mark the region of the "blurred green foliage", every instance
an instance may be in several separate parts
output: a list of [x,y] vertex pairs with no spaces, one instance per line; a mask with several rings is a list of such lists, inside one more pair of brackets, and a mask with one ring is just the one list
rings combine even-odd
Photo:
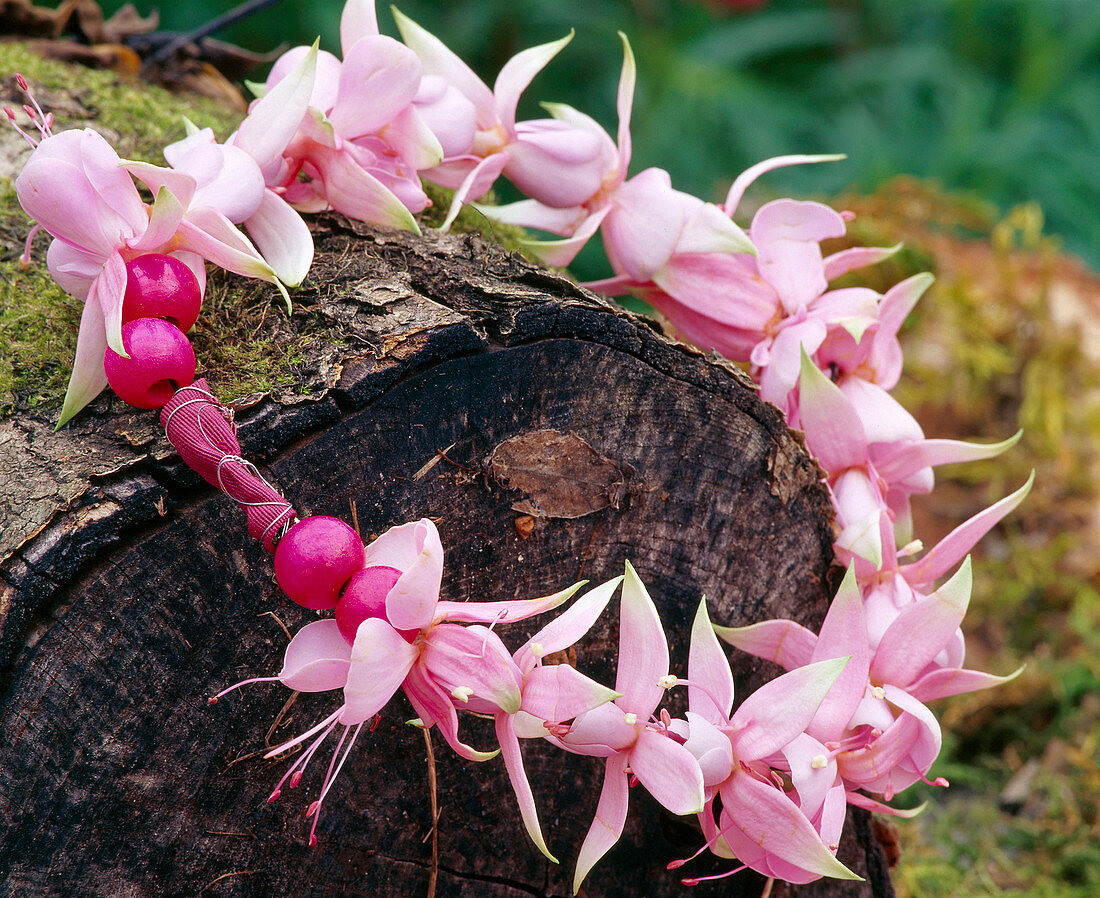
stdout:
[[[1041,201],[1051,231],[1064,236],[1067,247],[1100,266],[1100,164],[1100,5],[1093,0],[778,0],[741,11],[712,0],[460,0],[399,0],[400,9],[440,36],[490,82],[513,52],[576,30],[574,41],[531,86],[520,114],[537,117],[539,100],[565,101],[595,116],[614,133],[614,92],[621,63],[617,29],[629,35],[639,60],[633,172],[654,165],[670,170],[675,185],[711,200],[719,197],[733,175],[762,157],[795,152],[846,152],[850,159],[840,164],[809,166],[769,174],[766,187],[777,192],[831,194],[849,187],[868,192],[899,173],[937,179],[950,188],[971,190],[1005,209],[1031,198]],[[338,22],[343,0],[286,0],[219,35],[257,51],[311,40],[320,33],[323,46],[338,52]],[[186,3],[159,3],[164,29],[190,29],[234,6],[233,0],[190,0]],[[378,5],[382,31],[396,34],[388,8]],[[143,13],[159,5],[155,0],[137,0]],[[103,0],[108,10],[121,0]]]

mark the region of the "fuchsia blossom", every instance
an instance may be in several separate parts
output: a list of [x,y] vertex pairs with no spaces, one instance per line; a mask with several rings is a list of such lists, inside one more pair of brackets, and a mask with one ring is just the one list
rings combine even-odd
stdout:
[[618,840],[625,824],[628,806],[628,781],[633,774],[656,800],[673,813],[683,815],[701,812],[704,803],[703,778],[697,761],[683,745],[668,736],[667,723],[653,717],[667,687],[675,681],[669,678],[669,651],[657,611],[642,582],[628,563],[620,603],[619,650],[615,688],[618,698],[577,717],[567,734],[546,736],[550,741],[569,752],[605,758],[605,776],[596,814],[579,854],[573,884],[575,893],[591,869]]
[[[411,213],[423,210],[430,203],[421,186],[417,171],[435,166],[442,160],[442,148],[413,102],[420,88],[422,69],[416,54],[396,41],[378,33],[373,0],[347,0],[341,20],[342,61],[322,50],[317,55],[317,74],[306,113],[299,122],[297,133],[283,151],[282,166],[265,171],[268,185],[277,188],[288,202],[306,212],[331,208],[357,220],[420,232]],[[272,92],[311,50],[298,46],[277,59],[268,78],[266,88]]]
[[884,553],[894,551],[896,520],[906,543],[910,537],[909,495],[931,491],[933,466],[995,457],[1017,443],[1021,434],[990,446],[950,440],[927,440],[916,421],[879,386],[855,377],[847,378],[837,386],[802,351],[797,424],[805,433],[808,447],[826,471],[841,531],[835,546],[842,564],[857,558],[861,578],[882,568]]
[[[579,204],[599,190],[615,157],[614,145],[591,120],[564,112],[568,107],[545,105],[554,118],[515,122],[518,99],[534,77],[568,44],[573,35],[520,52],[501,69],[492,90],[437,38],[394,9],[395,18],[404,41],[418,56],[431,80],[419,98],[437,133],[447,135],[447,155],[439,165],[423,173],[426,179],[456,190],[453,206],[443,226],[447,229],[463,204],[484,195],[502,173],[534,201],[559,209]],[[442,83],[455,90],[441,90]]]
[[238,274],[270,281],[282,289],[272,267],[224,215],[212,208],[193,210],[188,207],[194,194],[194,179],[181,175],[173,179],[174,192],[165,183],[154,187],[155,201],[152,207],[143,202],[127,168],[103,137],[91,129],[51,132],[43,114],[42,138],[14,183],[23,210],[54,238],[47,255],[48,269],[62,287],[84,303],[74,365],[59,422],[59,427],[92,400],[108,385],[102,362],[108,346],[121,356],[128,357],[121,340],[122,306],[127,280],[126,262],[146,253],[174,254],[194,271],[201,287],[205,284],[203,258]]
[[[769,876],[801,884],[826,876],[847,879],[860,879],[834,857],[845,815],[844,791],[836,784],[836,765],[827,762],[825,747],[805,733],[837,684],[846,678],[848,658],[841,657],[811,663],[762,685],[731,714],[735,682],[707,615],[704,598],[693,624],[689,657],[689,708],[686,724],[675,722],[676,731],[687,737],[683,746],[696,757],[704,775],[706,806],[698,815],[710,849],[721,856],[738,858],[743,865]],[[789,772],[794,790],[786,791],[772,769]],[[721,811],[715,816],[715,797],[721,797]]]
[[[436,527],[427,519],[390,529],[366,547],[366,567],[382,566],[398,574],[376,613],[362,621],[351,644],[341,633],[336,619],[321,620],[304,626],[289,643],[283,667],[278,675],[241,681],[219,695],[251,682],[278,681],[290,689],[309,692],[343,689],[343,704],[322,721],[269,753],[272,757],[311,739],[310,745],[277,785],[270,800],[278,798],[285,781],[296,787],[305,768],[326,738],[341,726],[341,734],[319,798],[309,808],[314,821],[310,839],[313,844],[320,807],[365,722],[379,712],[401,687],[426,728],[437,725],[447,742],[463,758],[486,761],[497,753],[476,750],[459,739],[457,707],[490,708],[508,715],[546,710],[551,702],[533,686],[524,708],[525,676],[494,631],[482,625],[518,621],[562,605],[580,585],[534,600],[474,603],[439,600],[443,554]],[[566,705],[583,693],[582,705],[606,700],[605,694],[595,689],[566,691]],[[546,852],[531,805],[519,796],[526,823],[534,819],[532,838]],[[515,781],[512,758],[508,771]]]
[[281,155],[294,136],[307,109],[315,81],[317,51],[315,46],[305,54],[296,67],[261,99],[254,103],[241,125],[225,144],[219,144],[210,128],[199,129],[187,121],[188,136],[166,147],[163,153],[172,170],[141,163],[127,163],[126,168],[154,191],[165,185],[178,197],[188,197],[188,218],[209,220],[209,214],[200,210],[212,209],[234,224],[243,224],[261,253],[283,283],[293,288],[299,285],[311,267],[314,251],[312,236],[301,216],[265,180],[265,173],[277,175],[285,164]]
[[954,576],[930,596],[920,596],[900,610],[885,630],[869,639],[865,608],[851,567],[817,636],[790,620],[768,621],[740,628],[716,628],[722,639],[751,654],[772,660],[791,671],[820,660],[845,655],[852,659],[806,731],[829,747],[852,803],[880,810],[889,810],[855,793],[856,788],[884,794],[888,799],[918,779],[924,779],[939,752],[941,740],[939,724],[923,702],[1007,682],[1020,672],[1002,677],[964,669],[952,646],[969,601],[971,585],[969,558]]

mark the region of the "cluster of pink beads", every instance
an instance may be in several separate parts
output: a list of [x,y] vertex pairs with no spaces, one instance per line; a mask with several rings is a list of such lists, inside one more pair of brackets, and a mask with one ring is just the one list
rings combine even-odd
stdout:
[[[349,644],[354,642],[359,625],[370,617],[385,619],[385,598],[400,577],[401,571],[386,565],[369,565],[364,544],[354,529],[340,519],[327,516],[310,516],[293,525],[279,542],[274,556],[274,569],[279,586],[296,603],[312,610],[335,610],[335,617],[341,633]],[[410,643],[418,631],[400,631]]]
[[178,388],[193,383],[196,371],[196,356],[186,334],[198,319],[203,295],[195,275],[187,265],[172,256],[157,253],[138,256],[127,263],[127,283],[122,309],[122,340],[129,357],[120,355],[108,347],[104,357],[104,368],[109,384],[118,396],[129,404],[142,409],[162,408],[172,397]]

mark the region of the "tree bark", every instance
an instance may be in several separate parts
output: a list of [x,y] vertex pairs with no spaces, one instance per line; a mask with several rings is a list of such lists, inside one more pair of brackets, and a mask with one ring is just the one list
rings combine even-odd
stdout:
[[[339,704],[332,694],[291,696],[278,684],[255,684],[209,708],[206,698],[242,678],[277,673],[287,635],[317,616],[288,602],[273,581],[270,557],[247,535],[240,510],[181,466],[150,414],[101,399],[72,426],[54,435],[51,421],[28,413],[0,422],[0,482],[7,497],[0,546],[0,883],[19,896],[424,896],[435,865],[438,896],[567,896],[576,854],[595,811],[604,764],[529,741],[523,750],[548,844],[563,864],[546,863],[526,838],[500,758],[479,765],[458,759],[435,737],[439,803],[437,862],[433,863],[427,763],[422,733],[404,723],[415,714],[400,696],[359,740],[325,804],[314,849],[302,811],[318,794],[327,758],[318,758],[300,786],[270,805],[265,800],[289,761],[261,759],[266,748],[307,729]],[[319,257],[288,325],[301,333],[332,325],[341,340],[312,348],[300,388],[253,399],[237,408],[242,447],[301,514],[356,515],[364,539],[423,515],[437,522],[445,548],[444,599],[493,600],[547,594],[583,577],[599,583],[620,573],[628,558],[649,588],[668,632],[674,672],[685,673],[690,621],[703,594],[715,622],[733,626],[782,615],[817,628],[828,605],[832,534],[830,503],[803,445],[734,367],[664,338],[651,324],[613,308],[562,278],[470,236],[393,234],[324,215],[314,222]],[[587,878],[583,895],[684,895],[679,876],[722,872],[733,864],[703,856],[675,873],[662,868],[703,843],[695,823],[673,818],[636,789],[623,838]],[[892,896],[884,857],[862,812],[852,812],[840,856],[866,883],[821,882],[785,892],[797,896]],[[612,684],[618,619],[613,608],[575,651],[577,668]],[[691,895],[760,895],[764,881],[751,872],[693,888]],[[777,673],[775,665],[733,654],[739,698]],[[462,727],[478,748],[492,745],[491,728],[474,719]],[[537,620],[499,630],[512,647],[540,626]]]

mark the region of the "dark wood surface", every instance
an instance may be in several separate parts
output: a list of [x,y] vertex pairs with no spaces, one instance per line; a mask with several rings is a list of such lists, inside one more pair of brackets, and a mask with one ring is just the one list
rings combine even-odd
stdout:
[[[422,515],[437,522],[446,552],[444,598],[486,600],[542,595],[583,577],[598,582],[617,575],[628,558],[648,585],[669,634],[674,672],[685,673],[689,623],[701,594],[707,594],[713,620],[730,626],[783,615],[816,627],[825,614],[831,538],[829,502],[802,444],[732,367],[667,340],[652,326],[477,238],[383,233],[327,215],[316,222],[319,259],[285,327],[301,333],[336,323],[341,339],[311,346],[299,389],[248,399],[237,412],[244,450],[302,513],[357,514],[365,538]],[[273,582],[270,558],[246,533],[243,514],[179,465],[149,414],[103,400],[56,436],[50,419],[23,416],[0,422],[0,481],[6,494],[0,550],[0,896],[425,896],[432,861],[425,745],[403,696],[391,702],[374,732],[362,737],[325,804],[316,848],[308,848],[304,807],[317,795],[327,759],[318,759],[300,787],[269,806],[265,800],[287,763],[261,759],[265,744],[297,733],[336,708],[336,695],[300,696],[269,737],[289,693],[278,684],[258,684],[209,708],[205,698],[241,678],[276,673],[287,640],[273,613],[293,631],[315,616],[286,601]],[[568,896],[575,855],[594,812],[603,764],[531,742],[523,746],[548,842],[563,863],[553,867],[528,843],[500,759],[477,765],[459,759],[436,737],[439,796],[439,896]],[[698,831],[632,789],[630,820],[621,842],[589,876],[582,894],[593,896],[760,895],[764,880],[750,873],[687,890],[664,865],[699,845]],[[624,474],[612,497],[581,517],[507,486],[486,463],[501,444],[548,430],[574,435],[592,449],[547,475],[588,482],[592,458]],[[864,815],[852,813],[841,858],[869,882],[816,884],[787,891],[800,896],[890,896],[883,858]],[[614,605],[577,652],[577,667],[613,682],[616,635]],[[732,660],[741,698],[776,671],[770,665],[739,655]],[[463,725],[474,745],[490,747],[491,732],[476,719]],[[513,647],[539,626],[537,621],[499,630]],[[725,864],[700,858],[678,874],[720,872]]]

